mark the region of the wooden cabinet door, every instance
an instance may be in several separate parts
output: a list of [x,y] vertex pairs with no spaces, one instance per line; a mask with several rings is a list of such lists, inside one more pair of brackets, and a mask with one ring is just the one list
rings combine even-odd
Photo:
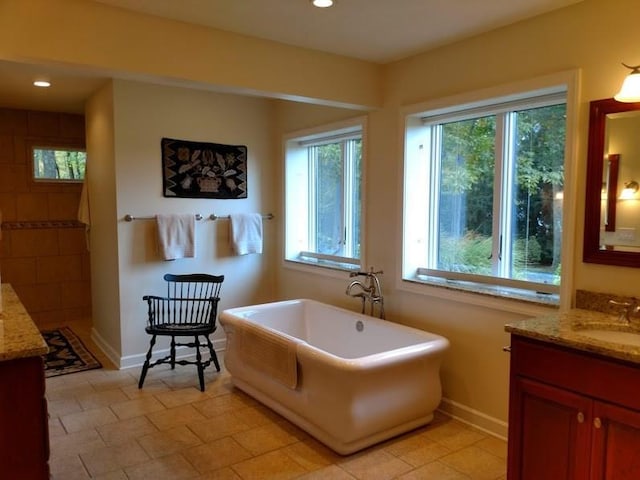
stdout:
[[512,379],[510,422],[510,441],[508,475],[508,480],[539,480],[543,479],[564,480],[587,480],[589,476],[589,459],[592,400],[574,393],[521,377],[515,375]]
[[595,401],[593,410],[592,463],[592,471],[591,478],[599,480],[611,480],[640,479],[640,412],[607,403]]
[[49,480],[48,422],[46,409],[44,371],[43,361],[41,357],[28,357],[0,362],[0,479],[14,480]]

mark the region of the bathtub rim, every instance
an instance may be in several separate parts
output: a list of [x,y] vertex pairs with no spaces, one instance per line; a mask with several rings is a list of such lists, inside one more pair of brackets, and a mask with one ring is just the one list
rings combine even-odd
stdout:
[[[381,319],[320,302],[315,300],[303,298],[263,303],[256,305],[226,309],[222,311],[219,318],[223,328],[228,324],[236,327],[243,323],[249,323],[274,334],[282,336],[296,345],[297,354],[309,357],[321,357],[327,362],[344,370],[360,370],[368,368],[384,367],[392,359],[398,361],[407,360],[427,354],[432,355],[441,354],[449,349],[450,343],[448,339],[440,335],[387,320]],[[424,341],[418,343],[358,357],[342,357],[317,347],[299,338],[253,320],[244,315],[237,314],[257,309],[262,310],[280,305],[308,303],[318,305],[349,314],[375,324],[388,323],[399,329],[416,335]]]

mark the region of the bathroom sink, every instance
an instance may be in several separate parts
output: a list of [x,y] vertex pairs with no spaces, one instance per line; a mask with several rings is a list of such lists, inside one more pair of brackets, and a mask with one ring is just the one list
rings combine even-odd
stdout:
[[575,332],[582,336],[590,337],[590,338],[611,343],[622,344],[633,346],[640,347],[640,333],[624,331],[597,329],[585,329],[583,330],[579,330]]

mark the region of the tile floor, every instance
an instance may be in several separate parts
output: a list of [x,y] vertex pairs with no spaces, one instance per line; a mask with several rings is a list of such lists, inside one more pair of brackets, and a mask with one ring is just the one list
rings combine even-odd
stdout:
[[[506,479],[506,443],[438,413],[432,424],[349,456],[339,456],[281,417],[232,386],[228,373],[208,369],[205,393],[197,389],[197,376],[193,367],[178,367],[173,371],[163,366],[150,370],[143,390],[137,388],[139,369],[118,371],[96,352],[106,368],[46,379],[50,419],[50,466],[53,480],[90,479],[201,479],[239,480],[262,479],[354,479],[369,480],[396,479],[411,480]],[[95,349],[82,326],[72,326],[90,348]]]

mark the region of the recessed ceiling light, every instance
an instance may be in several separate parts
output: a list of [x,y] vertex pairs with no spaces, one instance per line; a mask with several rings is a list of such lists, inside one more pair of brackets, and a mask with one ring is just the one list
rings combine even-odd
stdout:
[[326,8],[330,7],[334,5],[334,1],[332,0],[312,0],[313,5],[320,8]]
[[50,85],[52,84],[48,81],[44,80],[37,80],[33,82],[33,85],[37,87],[42,87],[44,88],[52,86]]

